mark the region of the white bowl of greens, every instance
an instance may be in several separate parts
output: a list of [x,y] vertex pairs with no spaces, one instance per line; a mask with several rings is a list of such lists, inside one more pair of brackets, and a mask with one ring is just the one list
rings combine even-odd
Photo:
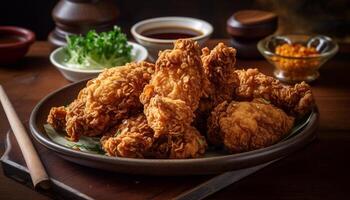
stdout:
[[59,70],[66,79],[75,82],[84,79],[97,77],[96,76],[105,69],[108,68],[124,65],[129,62],[139,62],[147,59],[148,53],[144,47],[135,43],[127,41],[125,34],[122,33],[118,27],[114,27],[113,31],[98,33],[91,31],[84,36],[71,36],[67,37],[67,46],[58,48],[51,53],[50,58],[51,63]]

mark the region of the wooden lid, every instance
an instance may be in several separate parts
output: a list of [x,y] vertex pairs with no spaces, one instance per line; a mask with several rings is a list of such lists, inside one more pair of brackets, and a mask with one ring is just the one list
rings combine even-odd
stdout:
[[277,19],[277,15],[275,13],[266,11],[256,10],[241,10],[243,11],[239,11],[234,14],[233,15],[234,20],[235,20],[242,26],[248,26],[255,25],[264,24],[272,22]]
[[66,36],[72,34],[85,34],[89,31],[93,29],[99,32],[111,30],[116,23],[119,15],[119,11],[114,1],[112,0],[67,0],[63,0],[58,2],[52,12],[52,17],[55,22],[56,26],[54,30],[50,34],[48,38],[50,42],[56,46],[64,46],[66,43]]
[[272,12],[257,10],[242,10],[235,13],[228,19],[227,24],[227,30],[230,35],[235,36],[249,38],[265,37],[273,33],[277,28],[277,22],[278,18],[276,14]]

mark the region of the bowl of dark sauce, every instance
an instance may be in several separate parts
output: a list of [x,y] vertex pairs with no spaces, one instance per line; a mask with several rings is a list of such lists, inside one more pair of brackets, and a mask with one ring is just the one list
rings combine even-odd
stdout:
[[141,33],[143,35],[150,38],[165,40],[170,40],[184,38],[193,38],[202,35],[203,33],[197,30],[185,27],[163,27],[162,29],[156,28],[147,30]]
[[35,34],[31,31],[23,28],[11,26],[0,26],[0,65],[5,65],[14,63],[23,57],[24,57],[28,50],[30,46],[35,40]]
[[178,39],[192,39],[196,41],[201,45],[208,40],[213,31],[213,28],[208,22],[198,19],[186,17],[162,17],[158,18],[154,18],[141,21],[136,24],[132,27],[131,32],[137,42],[146,47],[150,54],[150,59],[154,61],[155,59],[156,61],[159,51],[166,49],[171,49],[173,46],[173,42]]

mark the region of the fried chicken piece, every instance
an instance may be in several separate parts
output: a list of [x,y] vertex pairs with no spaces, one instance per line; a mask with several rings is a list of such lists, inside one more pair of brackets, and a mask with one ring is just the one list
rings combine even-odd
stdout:
[[148,125],[146,117],[142,113],[124,120],[123,119],[122,123],[110,129],[101,139],[102,148],[106,151],[107,155],[112,156],[126,157],[133,158],[142,158],[152,156],[146,154],[150,154],[151,150],[154,140],[154,133],[152,129]]
[[239,86],[235,89],[235,93],[237,100],[242,101],[240,100],[250,101],[255,98],[263,98],[269,101],[274,105],[281,108],[289,114],[294,116],[299,117],[304,115],[311,110],[315,103],[310,86],[304,82],[297,84],[293,86],[288,86],[284,85],[277,80],[272,77],[265,75],[261,73],[256,69],[250,69],[246,70],[236,70],[239,80]]
[[144,112],[150,126],[155,132],[155,137],[158,137],[164,134],[175,134],[179,132],[183,132],[192,122],[194,118],[193,112],[197,109],[200,97],[204,94],[203,89],[205,78],[200,57],[200,52],[199,45],[195,42],[189,39],[179,39],[174,44],[174,49],[164,51],[159,53],[159,57],[156,63],[155,71],[149,84],[145,86],[144,90],[140,97],[141,102],[144,104]]
[[208,80],[208,84],[209,85],[205,86],[206,92],[206,96],[203,96],[200,101],[199,107],[196,112],[196,118],[194,124],[201,132],[205,133],[207,125],[207,118],[209,117],[211,110],[217,106],[220,103],[224,101],[232,101],[234,94],[234,89],[238,84],[238,78],[236,73],[234,73],[235,69],[234,65],[236,61],[236,51],[233,47],[229,47],[222,43],[220,43],[210,51],[207,47],[202,49],[202,53],[201,58],[202,61],[206,79]]
[[252,102],[237,102],[233,101],[229,103],[225,101],[217,106],[213,111],[208,122],[208,137],[210,142],[215,145],[222,145],[232,153],[238,153],[257,149],[269,146],[277,142],[289,133],[294,123],[294,118],[289,116],[282,110],[261,100],[255,100]]
[[[118,123],[123,119],[127,118],[133,113],[142,110],[143,106],[139,101],[139,97],[144,87],[149,81],[154,70],[154,65],[146,62],[141,62],[139,63],[129,63],[124,66],[112,68],[105,70],[96,78],[89,81],[88,82],[85,88],[80,91],[78,97],[69,106],[65,108],[66,112],[66,118],[65,129],[70,140],[75,141],[79,140],[79,135],[96,136],[100,135],[111,127]],[[52,108],[49,117],[48,123],[54,125],[56,113],[55,108]]]
[[224,101],[232,101],[234,94],[234,90],[232,89],[238,85],[238,78],[236,73],[234,73],[235,69],[234,65],[236,61],[236,50],[223,44],[224,43],[220,43],[211,51],[207,48],[202,48],[202,54],[201,59],[203,63],[203,66],[206,78],[209,80],[209,86],[207,89],[208,91],[206,92],[208,96],[201,99],[201,103],[207,104],[205,106],[201,106],[202,109],[209,111]]
[[178,134],[173,134],[163,135],[155,140],[152,151],[153,155],[157,158],[167,158],[178,159],[195,158],[203,156],[208,146],[205,137],[200,134],[196,128],[190,126],[185,129],[184,133]]
[[190,40],[177,40],[174,49],[161,52],[157,61],[155,71],[150,82],[144,89],[140,97],[141,102],[144,104],[144,111],[145,115],[137,116],[138,121],[131,119],[123,122],[133,127],[144,126],[145,124],[149,125],[148,129],[142,130],[130,131],[131,128],[118,127],[120,134],[108,138],[104,137],[102,141],[104,149],[111,155],[130,157],[177,158],[191,158],[203,155],[207,146],[205,139],[196,129],[190,126],[194,116],[193,112],[198,106],[199,100],[203,93],[202,84],[204,82],[203,70],[199,54],[200,54],[198,44]]
[[55,107],[51,108],[50,112],[48,116],[47,122],[56,130],[64,130],[66,125],[66,119],[65,121],[66,115],[66,110],[64,106],[59,106],[61,107]]
[[166,97],[154,96],[150,101],[149,106],[145,107],[145,113],[148,114],[148,121],[153,130],[155,130],[156,134],[155,137],[158,137],[163,134],[176,134],[184,132],[185,130],[190,124],[195,116],[192,110],[186,103],[185,101],[177,99],[173,99]]
[[148,125],[147,120],[144,114],[139,114],[137,115],[125,120],[120,124],[114,127],[104,136],[101,139],[102,146],[109,156],[114,156],[136,158],[194,158],[203,155],[207,146],[205,138],[199,134],[197,130],[192,127],[186,129],[184,134],[172,135],[164,135],[159,138],[155,138],[153,130]]

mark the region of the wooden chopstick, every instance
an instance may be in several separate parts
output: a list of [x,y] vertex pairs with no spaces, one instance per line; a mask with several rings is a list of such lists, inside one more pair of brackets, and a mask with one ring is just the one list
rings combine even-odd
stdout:
[[49,178],[43,165],[33,145],[33,144],[20,120],[11,103],[2,86],[0,84],[0,99],[7,117],[16,139],[18,143],[29,171],[34,187],[34,188],[49,189],[50,185]]

